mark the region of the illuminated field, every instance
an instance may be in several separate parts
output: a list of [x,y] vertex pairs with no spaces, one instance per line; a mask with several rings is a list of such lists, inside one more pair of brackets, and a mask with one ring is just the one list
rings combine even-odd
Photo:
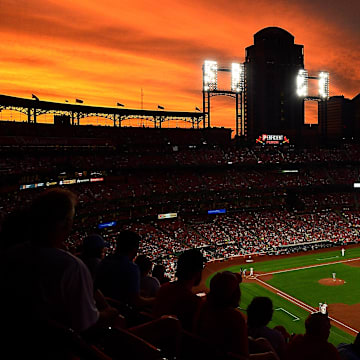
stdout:
[[[355,307],[359,306],[360,290],[358,283],[360,272],[360,267],[350,266],[359,263],[360,253],[360,248],[354,248],[346,251],[345,257],[341,257],[340,251],[332,251],[272,260],[273,261],[256,262],[252,264],[256,277],[250,280],[246,279],[241,285],[242,295],[240,307],[245,314],[248,305],[255,296],[266,296],[271,298],[273,302],[274,312],[270,327],[281,325],[285,326],[289,333],[305,333],[304,322],[310,312],[318,311],[319,302],[327,302],[329,315],[332,320],[332,327],[329,341],[336,345],[342,342],[352,342],[359,329],[358,325],[359,321],[354,317]],[[332,277],[334,271],[337,278],[346,281],[340,286],[327,286],[320,284],[319,280]],[[238,272],[243,264],[225,268],[231,271]],[[339,311],[339,307],[345,309],[345,313]],[[211,277],[207,281],[208,286]]]

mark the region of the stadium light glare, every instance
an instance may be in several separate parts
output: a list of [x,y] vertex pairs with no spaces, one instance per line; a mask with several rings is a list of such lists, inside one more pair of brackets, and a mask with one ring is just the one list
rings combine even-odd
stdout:
[[231,87],[232,91],[239,92],[245,91],[244,90],[244,64],[234,63],[232,63],[232,78]]
[[329,73],[323,71],[319,73],[319,96],[323,99],[328,99],[329,97]]
[[206,60],[204,63],[203,70],[203,87],[204,91],[209,91],[218,89],[217,88],[217,62],[215,61]]
[[297,76],[297,95],[300,97],[304,97],[308,96],[308,74],[307,70],[303,69],[300,69]]

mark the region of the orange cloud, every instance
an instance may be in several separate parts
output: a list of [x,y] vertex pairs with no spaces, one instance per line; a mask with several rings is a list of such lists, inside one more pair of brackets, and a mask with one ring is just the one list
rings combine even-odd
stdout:
[[[310,73],[323,69],[330,71],[331,95],[343,94],[347,97],[354,97],[360,90],[359,44],[360,32],[357,19],[360,7],[356,0],[349,0],[346,5],[334,0],[328,0],[325,7],[318,1],[306,0],[291,4],[284,0],[264,1],[226,0],[221,2],[197,1],[163,1],[151,2],[144,0],[70,1],[40,0],[35,3],[24,0],[2,0],[0,6],[1,19],[0,26],[1,45],[0,50],[3,55],[0,59],[0,85],[3,93],[16,96],[29,96],[34,92],[41,98],[58,101],[80,98],[89,104],[112,106],[119,101],[134,109],[140,107],[142,88],[144,108],[154,109],[160,102],[168,110],[191,110],[202,105],[202,64],[205,59],[213,59],[224,65],[228,65],[233,61],[244,61],[245,48],[253,43],[253,34],[267,26],[283,27],[295,36],[295,42],[305,46],[305,64]],[[234,127],[234,105],[230,99],[217,99],[213,102],[212,125]]]

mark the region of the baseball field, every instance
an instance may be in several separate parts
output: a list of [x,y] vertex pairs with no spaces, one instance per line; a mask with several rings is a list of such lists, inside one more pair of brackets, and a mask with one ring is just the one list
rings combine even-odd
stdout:
[[[320,303],[328,303],[327,308],[332,325],[329,341],[336,346],[340,343],[344,342],[348,343],[353,342],[355,336],[360,329],[360,247],[347,247],[343,257],[340,248],[303,253],[299,255],[251,257],[251,259],[239,258],[228,261],[211,263],[206,266],[203,279],[203,290],[208,291],[210,280],[216,272],[226,270],[238,272],[246,268],[247,275],[241,285],[242,298],[239,307],[246,315],[246,308],[253,298],[257,296],[266,296],[271,298],[273,302],[274,313],[270,326],[284,325],[289,333],[305,333],[304,321],[310,313],[318,311]],[[254,276],[248,277],[250,266],[254,271]]]

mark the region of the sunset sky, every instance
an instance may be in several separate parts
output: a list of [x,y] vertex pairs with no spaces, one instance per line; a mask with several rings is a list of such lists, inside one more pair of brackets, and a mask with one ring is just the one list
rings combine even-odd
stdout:
[[[76,97],[91,105],[115,106],[118,101],[130,108],[140,108],[142,88],[144,109],[155,109],[159,103],[167,110],[195,111],[195,106],[202,107],[202,64],[205,59],[217,60],[220,65],[228,66],[233,62],[244,62],[245,47],[253,45],[253,35],[262,28],[270,26],[282,27],[295,36],[295,43],[304,45],[305,57],[305,66],[310,75],[320,70],[330,71],[330,95],[342,95],[352,98],[360,92],[360,28],[359,24],[360,0],[305,0],[301,1],[233,0],[212,1],[196,0],[151,1],[141,0],[62,1],[48,0],[0,0],[0,82],[1,94],[31,98],[32,92],[43,100],[74,102]],[[234,127],[235,106],[232,99],[214,98],[212,114],[213,125],[219,126]],[[218,79],[225,84],[228,79]]]

